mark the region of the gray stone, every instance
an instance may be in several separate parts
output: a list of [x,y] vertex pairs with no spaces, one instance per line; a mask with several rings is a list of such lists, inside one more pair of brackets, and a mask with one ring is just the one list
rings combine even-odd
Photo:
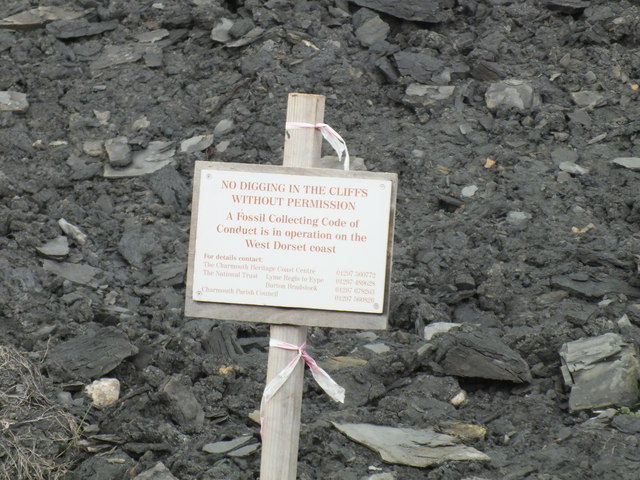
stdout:
[[560,162],[559,167],[561,171],[567,172],[574,175],[583,175],[589,173],[589,169],[580,166],[572,162],[568,161],[563,161],[565,162]]
[[69,247],[68,238],[65,236],[59,236],[47,242],[43,245],[36,248],[40,253],[46,256],[56,257],[60,257],[68,255],[69,251]]
[[526,212],[516,211],[512,211],[507,214],[507,222],[513,225],[521,225],[529,221],[532,217],[532,215]]
[[430,340],[437,335],[447,332],[454,328],[457,328],[461,326],[459,323],[445,322],[434,322],[424,327],[423,336],[424,340]]
[[42,261],[44,270],[78,284],[90,286],[95,288],[99,286],[99,283],[96,277],[103,271],[92,266],[65,262],[57,262],[46,259]]
[[503,343],[499,338],[484,330],[474,330],[468,331],[456,329],[444,334],[439,335],[433,339],[437,347],[435,360],[443,369],[444,373],[456,376],[476,378],[482,378],[520,383],[530,382],[532,378],[529,367],[524,359],[516,352]]
[[390,351],[390,347],[383,343],[370,343],[363,346],[363,347],[372,352],[378,354],[386,353]]
[[42,6],[7,17],[0,20],[0,28],[30,28],[39,27],[49,22],[57,20],[72,20],[85,16],[90,10],[77,11],[68,9],[63,7],[49,6]]
[[540,104],[540,98],[534,91],[533,87],[522,80],[516,79],[509,79],[501,82],[497,82],[490,85],[485,94],[485,98],[486,104],[489,109],[494,110],[500,107],[509,107],[516,108],[520,110],[527,110],[537,108]]
[[600,280],[593,280],[589,278],[583,278],[571,274],[551,277],[551,286],[565,290],[572,294],[589,298],[600,298],[609,293],[621,293],[633,298],[640,298],[640,289],[632,286],[622,280],[611,277]]
[[214,136],[211,133],[206,135],[200,135],[192,137],[181,142],[180,147],[180,151],[183,153],[190,153],[202,151],[212,145]]
[[428,83],[432,80],[432,76],[436,73],[440,72],[444,67],[444,62],[433,55],[421,52],[415,53],[414,52],[400,51],[394,55],[398,69],[401,75],[408,76],[421,83]]
[[176,208],[186,208],[191,199],[191,189],[185,180],[175,168],[171,165],[167,165],[149,176],[151,188],[162,200],[165,204]]
[[233,120],[227,119],[223,119],[218,122],[218,123],[214,129],[214,135],[220,136],[230,131],[234,127],[234,123]]
[[398,18],[415,22],[422,22],[435,23],[444,22],[452,19],[453,15],[448,0],[431,0],[427,1],[421,0],[406,0],[402,1],[392,0],[353,0],[353,2],[360,6],[391,15]]
[[113,327],[105,327],[84,335],[79,335],[57,345],[52,348],[47,359],[48,366],[58,372],[67,380],[77,380],[99,378],[116,368],[124,359],[136,354],[138,350],[129,340],[128,336],[120,330]]
[[250,455],[254,453],[259,449],[260,445],[258,442],[253,444],[247,445],[236,450],[231,451],[228,455],[230,457],[245,457]]
[[490,457],[474,448],[460,444],[455,436],[438,433],[430,429],[423,429],[397,428],[377,425],[348,423],[332,423],[338,430],[351,439],[366,446],[380,454],[383,461],[391,463],[413,466],[422,468],[435,465],[449,461],[461,461],[465,460],[478,461],[488,461]]
[[577,106],[581,108],[592,109],[606,104],[606,100],[604,96],[598,92],[583,90],[585,91],[572,92],[571,95],[572,99]]
[[200,404],[193,393],[190,379],[184,375],[174,374],[161,386],[161,392],[169,405],[171,418],[189,433],[201,432],[204,422],[204,412]]
[[105,141],[104,145],[107,153],[110,165],[114,167],[125,167],[131,164],[132,158],[130,146],[129,146],[127,137],[123,136],[119,136]]
[[66,40],[96,35],[116,29],[119,23],[115,22],[90,22],[83,18],[72,20],[61,20],[52,22],[46,26],[47,32],[59,39]]
[[363,23],[360,27],[356,29],[355,34],[359,41],[365,46],[371,46],[381,41],[385,40],[390,30],[390,26],[379,17],[376,15]]
[[139,474],[140,475],[135,476],[133,480],[178,480],[162,462],[158,462],[154,467]]
[[414,105],[428,106],[442,103],[451,102],[456,88],[455,86],[439,85],[428,85],[413,83],[407,86],[406,93],[404,101],[410,105]]
[[14,91],[0,91],[0,111],[10,111],[23,112],[27,110],[29,106],[27,99],[27,95],[23,93]]
[[640,374],[640,363],[635,345],[626,343],[620,336],[614,333],[608,333],[597,337],[585,338],[564,344],[560,351],[562,365],[561,369],[565,382],[571,389],[569,400],[569,409],[574,411],[612,406],[622,406],[635,405],[640,398],[637,385]]
[[152,232],[126,231],[122,236],[117,246],[119,252],[130,265],[140,268],[144,266],[145,263],[159,247],[156,237]]
[[576,163],[579,159],[579,154],[575,150],[568,148],[564,147],[560,147],[555,149],[551,153],[551,158],[554,163],[558,165],[563,162],[569,162]]
[[107,45],[97,59],[90,63],[90,71],[95,72],[104,69],[123,64],[136,62],[142,58],[142,51],[130,45]]
[[216,42],[225,43],[231,40],[231,36],[229,35],[229,31],[233,25],[233,21],[226,18],[222,18],[219,23],[217,23],[211,31],[210,38]]
[[141,33],[135,36],[140,42],[145,43],[154,43],[159,41],[169,36],[170,32],[165,29],[158,29],[150,31]]
[[244,446],[251,441],[253,437],[250,435],[244,435],[231,440],[224,441],[220,441],[212,443],[205,444],[202,449],[204,452],[212,454],[225,454],[232,451]]
[[132,156],[132,161],[130,165],[124,168],[115,168],[110,165],[105,165],[103,175],[108,178],[131,177],[139,176],[149,174],[159,170],[170,163],[172,158],[175,154],[175,149],[172,142],[154,141],[149,143],[146,149],[138,152],[134,152]]
[[619,157],[611,161],[615,164],[631,170],[635,170],[640,171],[640,157]]

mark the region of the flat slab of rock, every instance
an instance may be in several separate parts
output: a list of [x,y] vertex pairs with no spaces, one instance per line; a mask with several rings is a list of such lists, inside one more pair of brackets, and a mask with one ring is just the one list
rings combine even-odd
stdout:
[[462,445],[456,437],[439,433],[429,429],[422,429],[398,428],[385,426],[366,424],[347,423],[343,424],[332,423],[337,429],[351,439],[366,446],[380,454],[383,461],[391,463],[413,466],[422,468],[439,464],[448,461],[457,461],[468,460],[483,461],[490,460],[490,457],[474,448]]
[[615,164],[631,170],[640,171],[640,157],[619,157],[611,161]]
[[27,95],[23,93],[14,91],[0,91],[0,111],[10,111],[23,112],[27,110],[29,106],[27,99]]
[[626,406],[638,404],[639,396],[637,385],[640,374],[640,364],[637,351],[633,344],[627,344],[622,337],[614,333],[608,333],[597,337],[585,338],[564,344],[560,351],[562,363],[561,369],[566,385],[570,387],[569,408],[574,411],[612,406]]
[[351,0],[355,4],[402,19],[419,22],[434,23],[438,23],[447,21],[452,18],[453,14],[451,10],[446,8],[446,2],[443,0],[432,0],[428,1],[420,0],[406,0],[402,1],[392,0]]
[[633,287],[623,280],[615,278],[609,278],[602,280],[584,279],[579,276],[569,275],[553,276],[551,282],[553,287],[562,289],[574,294],[590,298],[599,298],[609,293],[621,293],[633,298],[640,298],[640,289]]
[[171,418],[179,425],[188,432],[193,433],[201,431],[204,423],[204,412],[200,404],[193,393],[190,379],[184,375],[174,374],[161,386],[161,391],[165,399],[169,405]]
[[141,473],[134,478],[134,480],[178,480],[162,462],[158,462],[154,467]]
[[44,270],[64,278],[72,282],[93,287],[96,288],[99,284],[97,278],[103,271],[89,265],[71,263],[69,262],[58,262],[46,259],[43,259],[43,266]]
[[485,99],[487,107],[492,110],[502,107],[512,107],[523,111],[535,108],[540,105],[540,98],[535,92],[532,86],[520,79],[508,79],[503,81],[491,84],[485,94]]
[[103,175],[108,178],[132,177],[144,175],[152,173],[171,163],[172,158],[175,154],[175,148],[173,142],[155,141],[149,143],[146,149],[133,153],[131,164],[124,168],[115,168],[108,164],[105,165]]
[[505,344],[498,338],[484,331],[474,331],[468,332],[456,330],[436,336],[434,342],[437,346],[436,361],[443,369],[446,374],[463,377],[481,378],[519,383],[530,382],[532,378],[528,364],[520,355]]
[[78,336],[57,345],[51,349],[47,362],[48,366],[58,372],[67,380],[90,379],[101,377],[113,370],[126,358],[136,354],[138,350],[130,341],[125,333],[113,327],[105,327],[89,334]]
[[24,29],[40,27],[49,22],[57,20],[70,20],[80,18],[86,15],[89,10],[81,11],[71,10],[63,7],[49,6],[43,6],[13,15],[0,20],[0,28],[17,29]]

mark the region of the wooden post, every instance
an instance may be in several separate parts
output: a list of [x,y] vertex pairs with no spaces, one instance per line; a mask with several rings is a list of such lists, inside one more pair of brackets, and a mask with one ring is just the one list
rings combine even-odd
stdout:
[[[264,427],[262,445],[260,480],[296,480],[303,384],[304,362],[300,361],[288,380],[264,407],[263,416]],[[307,128],[286,130],[284,148],[284,166],[311,168],[318,163],[321,153],[322,136],[318,130]],[[288,98],[286,122],[301,122],[314,124],[323,123],[325,96],[291,93]],[[271,325],[270,337],[295,345],[300,345],[306,341],[307,327],[284,325]],[[277,375],[295,356],[296,352],[270,347],[268,356],[267,383]]]

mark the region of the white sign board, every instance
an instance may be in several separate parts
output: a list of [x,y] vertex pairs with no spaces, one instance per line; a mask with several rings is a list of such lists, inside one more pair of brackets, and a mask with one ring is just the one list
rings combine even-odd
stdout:
[[386,291],[390,214],[393,185],[388,179],[300,175],[296,174],[214,169],[201,170],[197,211],[197,233],[193,263],[193,301],[378,313],[383,311]]

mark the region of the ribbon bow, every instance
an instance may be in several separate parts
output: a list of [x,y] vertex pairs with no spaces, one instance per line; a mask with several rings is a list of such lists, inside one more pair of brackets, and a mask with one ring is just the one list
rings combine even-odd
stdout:
[[328,141],[337,153],[339,161],[342,161],[342,157],[344,153],[344,169],[349,170],[350,159],[346,143],[342,137],[331,127],[324,123],[313,124],[301,122],[286,122],[285,129],[310,128],[319,130],[324,138]]
[[270,339],[270,347],[280,348],[297,352],[296,356],[289,362],[285,368],[281,371],[267,384],[262,397],[260,409],[261,426],[264,428],[263,415],[262,413],[266,404],[277,392],[287,380],[290,376],[298,362],[302,359],[308,365],[315,380],[322,389],[334,400],[344,404],[345,393],[345,389],[336,383],[325,370],[318,366],[316,362],[306,351],[306,342],[299,346],[291,344],[275,339]]

